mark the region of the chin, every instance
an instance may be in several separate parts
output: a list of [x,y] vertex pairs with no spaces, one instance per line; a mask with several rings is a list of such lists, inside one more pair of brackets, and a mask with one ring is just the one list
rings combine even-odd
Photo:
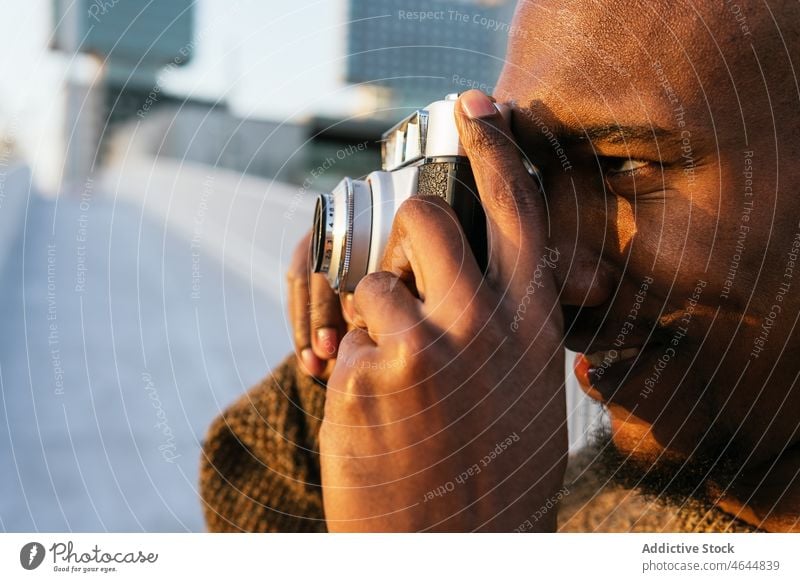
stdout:
[[649,466],[657,462],[665,453],[665,449],[657,440],[652,432],[652,425],[632,415],[627,409],[613,403],[606,406],[608,410],[610,422],[610,441],[619,452],[632,457],[640,464]]

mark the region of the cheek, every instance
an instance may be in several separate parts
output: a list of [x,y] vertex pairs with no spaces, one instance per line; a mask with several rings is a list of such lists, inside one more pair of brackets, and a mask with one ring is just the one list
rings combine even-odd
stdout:
[[[645,197],[633,203],[627,201],[619,204],[615,229],[629,267],[637,267],[639,276],[650,275],[656,280],[656,286],[665,290],[663,297],[671,297],[670,302],[680,304],[691,296],[693,289],[700,280],[710,284],[703,295],[719,295],[719,289],[712,284],[716,278],[711,276],[717,267],[714,257],[718,235],[722,222],[719,214],[708,209],[714,202],[703,198],[699,194],[691,195],[679,190],[666,190],[656,198]],[[713,191],[718,188],[718,181],[704,186]],[[701,191],[701,186],[696,186],[695,192]]]
[[641,201],[633,208],[635,225],[635,236],[631,243],[637,257],[651,265],[654,271],[664,280],[672,280],[680,270],[683,262],[695,262],[707,252],[709,240],[705,240],[701,236],[704,230],[699,225],[706,219],[701,217],[690,201],[678,194],[672,195],[666,193],[664,199],[657,201]]
[[625,199],[619,199],[616,206],[617,213],[616,220],[614,227],[619,253],[623,255],[632,243],[636,235],[637,231],[635,208],[634,204]]

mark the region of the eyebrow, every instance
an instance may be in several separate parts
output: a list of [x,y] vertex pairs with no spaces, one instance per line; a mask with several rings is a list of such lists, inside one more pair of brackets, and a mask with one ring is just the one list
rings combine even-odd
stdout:
[[535,103],[531,103],[527,108],[522,109],[523,115],[529,119],[543,133],[552,132],[558,139],[566,144],[579,144],[587,142],[596,143],[606,143],[616,145],[623,145],[633,142],[673,142],[680,143],[680,132],[667,129],[653,124],[641,125],[622,125],[614,123],[585,125],[579,127],[566,125],[557,120],[544,118],[536,112],[538,108]]
[[582,141],[601,142],[613,144],[624,144],[631,142],[674,140],[679,140],[679,134],[661,127],[653,125],[626,126],[614,124],[603,124],[599,125],[586,126],[579,128],[570,128],[564,127],[564,138],[570,141]]

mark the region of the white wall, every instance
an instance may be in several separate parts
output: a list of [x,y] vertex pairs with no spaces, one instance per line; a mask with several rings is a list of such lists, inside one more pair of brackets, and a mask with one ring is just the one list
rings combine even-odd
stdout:
[[59,99],[59,89],[69,62],[64,58],[47,50],[52,27],[50,2],[46,0],[29,0],[25,2],[5,2],[0,13],[0,137],[13,139],[18,153],[33,168],[35,182],[47,191],[55,188],[62,162],[63,101]]

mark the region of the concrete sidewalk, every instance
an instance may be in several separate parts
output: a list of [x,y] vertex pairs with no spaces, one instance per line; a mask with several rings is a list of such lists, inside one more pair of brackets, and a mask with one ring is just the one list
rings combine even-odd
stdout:
[[10,251],[0,282],[0,316],[5,328],[0,341],[0,454],[0,530],[11,531],[199,531],[203,526],[197,483],[201,439],[211,419],[290,352],[289,330],[281,309],[284,260],[310,222],[309,205],[295,198],[296,189],[215,170],[152,160],[129,165],[88,183],[85,191],[52,201],[20,188],[14,195],[27,197],[22,227]]

